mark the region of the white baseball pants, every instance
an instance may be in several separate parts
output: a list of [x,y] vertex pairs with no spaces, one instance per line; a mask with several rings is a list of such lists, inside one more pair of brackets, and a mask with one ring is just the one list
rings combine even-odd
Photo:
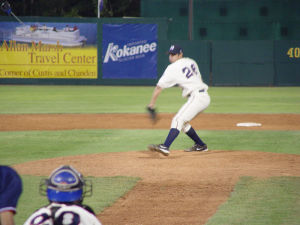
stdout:
[[171,124],[171,128],[173,128],[177,129],[186,133],[192,127],[189,123],[192,119],[196,117],[197,115],[208,107],[210,103],[210,97],[206,91],[199,92],[199,90],[195,91],[193,91],[188,98],[187,102],[182,106],[178,112],[174,117]]

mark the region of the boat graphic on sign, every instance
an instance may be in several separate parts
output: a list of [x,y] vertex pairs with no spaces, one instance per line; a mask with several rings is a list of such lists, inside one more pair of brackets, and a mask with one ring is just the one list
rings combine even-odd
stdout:
[[15,31],[12,35],[12,40],[29,43],[36,42],[40,42],[43,44],[51,44],[55,45],[58,43],[63,46],[75,47],[76,46],[82,46],[86,43],[87,39],[85,36],[80,36],[80,30],[76,26],[72,27],[67,26],[62,29],[58,29],[55,27],[50,27],[45,25],[41,26],[37,25],[23,25],[16,27]]

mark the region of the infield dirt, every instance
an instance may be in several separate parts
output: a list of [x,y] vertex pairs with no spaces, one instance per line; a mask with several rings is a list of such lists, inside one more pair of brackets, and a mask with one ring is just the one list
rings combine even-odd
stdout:
[[[218,207],[227,200],[235,185],[241,176],[250,176],[264,178],[275,176],[299,176],[300,166],[300,155],[282,154],[245,151],[224,151],[216,149],[206,152],[192,152],[188,153],[181,150],[173,150],[168,158],[155,152],[145,151],[146,147],[140,151],[135,151],[119,153],[106,153],[55,158],[23,163],[14,166],[20,174],[41,175],[47,176],[54,169],[63,164],[71,164],[86,176],[132,176],[142,178],[135,187],[110,207],[97,216],[104,225],[151,225],[155,224],[172,225],[189,225],[204,224],[216,211]],[[158,124],[152,125],[145,114],[48,114],[30,115],[0,115],[0,131],[25,130],[99,129],[168,129],[173,114],[162,114]],[[215,130],[242,130],[246,129],[273,130],[300,130],[300,115],[294,114],[243,114],[239,115],[233,114],[202,114],[191,122],[196,129]],[[254,122],[261,123],[262,127],[236,127],[237,122]]]
[[[80,129],[169,129],[173,115],[174,114],[164,114],[160,113],[158,122],[154,125],[151,123],[146,114],[14,114],[0,114],[0,131],[42,130],[57,130]],[[300,130],[300,114],[206,114],[204,113],[195,118],[192,122],[192,125],[198,130],[241,130],[245,129],[272,130]],[[236,124],[242,122],[252,122],[261,123],[262,127],[237,127]]]

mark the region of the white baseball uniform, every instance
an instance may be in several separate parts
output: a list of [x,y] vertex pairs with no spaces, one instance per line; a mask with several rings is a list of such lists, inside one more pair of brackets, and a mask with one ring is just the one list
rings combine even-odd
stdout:
[[67,225],[101,225],[98,219],[91,213],[85,209],[80,206],[76,205],[71,205],[52,203],[47,206],[41,208],[32,214],[23,225],[54,225],[54,219],[56,224]]
[[164,89],[177,85],[182,88],[182,96],[188,98],[188,100],[181,108],[175,116],[172,121],[171,128],[177,129],[181,131],[187,132],[191,127],[189,123],[195,116],[204,110],[209,106],[210,102],[210,97],[207,92],[208,87],[203,81],[197,64],[194,60],[190,58],[184,57],[170,64],[166,69],[156,85]]

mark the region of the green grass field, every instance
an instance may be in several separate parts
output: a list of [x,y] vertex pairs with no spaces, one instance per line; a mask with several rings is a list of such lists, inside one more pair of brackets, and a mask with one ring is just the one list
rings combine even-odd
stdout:
[[299,191],[300,185],[300,177],[277,177],[266,179],[260,179],[249,177],[242,177],[238,183],[237,183],[235,188],[227,202],[220,206],[217,212],[207,223],[207,225],[215,225],[219,224],[226,225],[255,224],[259,224],[263,225],[268,224],[276,225],[285,224],[299,224],[299,219],[300,195]]
[[[0,114],[39,113],[145,113],[145,107],[149,102],[154,87],[138,87],[84,86],[0,86],[0,101],[1,105],[0,110]],[[232,88],[224,87],[213,87],[208,90],[212,99],[211,104],[206,111],[208,113],[300,113],[300,87],[236,87]],[[181,96],[180,89],[176,87],[164,90],[157,103],[158,108],[160,112],[176,112],[185,100]]]
[[[66,86],[0,86],[0,114],[53,113],[145,113],[145,107],[150,99],[154,87]],[[28,161],[63,156],[116,151],[146,150],[148,144],[165,138],[167,130],[72,130],[68,131],[40,131],[0,132],[0,165],[11,165]],[[241,178],[227,202],[221,206],[215,215],[207,223],[209,224],[299,224],[300,218],[300,199],[299,192],[300,182],[299,177],[281,177],[262,180],[251,178]],[[212,100],[211,104],[205,113],[300,113],[300,87],[213,87],[209,89]],[[296,154],[300,154],[300,131],[207,131],[203,130],[198,133],[207,140],[211,149],[243,151],[247,150]],[[114,177],[110,178],[91,178],[94,182],[95,189],[105,189],[105,187],[114,186],[113,190],[106,190],[104,199],[100,192],[95,199],[86,199],[86,203],[91,205],[98,213],[128,191],[137,182],[139,178],[121,177]],[[22,224],[27,217],[35,210],[45,204],[45,198],[38,195],[38,184],[41,177],[27,176],[22,176],[24,191],[20,200],[16,217],[17,224]],[[163,91],[157,103],[159,112],[176,112],[184,102],[177,87]],[[190,141],[180,135],[172,145],[173,149],[182,149]],[[121,186],[120,190],[115,186]]]

